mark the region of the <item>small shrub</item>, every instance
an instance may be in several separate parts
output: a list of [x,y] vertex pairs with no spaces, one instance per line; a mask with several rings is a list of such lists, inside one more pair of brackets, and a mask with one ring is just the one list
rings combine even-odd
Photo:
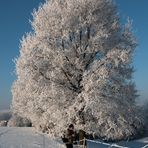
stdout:
[[8,122],[9,121],[4,120],[2,121],[0,121],[0,127],[6,127]]
[[13,115],[11,119],[9,120],[8,125],[8,126],[13,127],[31,127],[32,125],[30,120],[26,118],[21,117],[17,115]]

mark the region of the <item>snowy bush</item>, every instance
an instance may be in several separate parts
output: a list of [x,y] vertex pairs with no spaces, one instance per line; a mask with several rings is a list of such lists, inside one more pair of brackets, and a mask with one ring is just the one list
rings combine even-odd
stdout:
[[19,115],[30,119],[34,126],[42,130],[48,130],[50,135],[59,136],[65,129],[69,123],[75,124],[76,128],[81,128],[90,133],[96,133],[99,137],[108,139],[117,140],[129,138],[131,136],[136,136],[143,127],[142,121],[137,112],[135,101],[137,94],[134,83],[132,81],[133,66],[132,65],[132,59],[136,43],[135,39],[131,32],[130,21],[124,26],[120,25],[119,16],[115,4],[110,0],[47,0],[44,4],[40,6],[38,10],[33,12],[33,19],[32,24],[33,32],[28,34],[22,39],[20,53],[20,57],[16,61],[16,69],[17,79],[14,83],[12,90],[13,96],[12,106],[13,112]]
[[7,126],[7,122],[9,121],[4,120],[2,121],[0,121],[0,127],[4,127]]
[[9,127],[31,127],[31,123],[30,120],[26,119],[28,118],[23,118],[17,115],[13,115],[9,121],[8,124]]

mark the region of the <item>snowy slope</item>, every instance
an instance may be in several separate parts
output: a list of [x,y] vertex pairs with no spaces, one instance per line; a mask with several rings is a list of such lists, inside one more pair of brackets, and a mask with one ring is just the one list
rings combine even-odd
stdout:
[[60,143],[55,140],[51,139],[48,138],[47,135],[43,134],[37,133],[31,128],[26,127],[28,128],[8,127],[0,127],[0,148],[63,148],[63,147]]
[[[50,139],[49,138],[46,134],[42,134],[37,132],[31,128],[25,127],[27,128],[17,127],[0,127],[0,148],[65,148],[61,141],[60,140]],[[148,146],[144,147],[144,146],[148,144],[148,137],[145,138],[128,142],[124,141],[123,141],[116,143],[119,147],[120,146],[131,148],[148,148]],[[108,148],[109,146],[93,142],[88,142],[87,144],[87,148]],[[116,148],[114,145],[112,148]],[[110,144],[112,144],[111,142]]]
[[[120,148],[118,147],[122,148],[120,147],[126,148],[124,147],[129,148],[148,148],[148,137],[143,138],[138,140],[128,141],[123,141],[116,143],[107,143],[111,145],[109,146],[113,145],[111,144],[115,145],[117,146],[112,146],[112,148]],[[97,143],[97,140],[95,144],[95,142],[88,142],[87,144],[88,148],[108,148],[110,147],[104,144],[101,144]],[[100,140],[99,142],[101,142]]]

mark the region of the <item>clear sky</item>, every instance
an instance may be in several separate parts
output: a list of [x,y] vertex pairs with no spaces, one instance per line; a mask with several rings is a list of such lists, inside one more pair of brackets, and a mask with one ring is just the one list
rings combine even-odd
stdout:
[[[46,1],[44,0],[0,0],[0,70],[1,68],[0,75],[0,110],[8,109],[11,102],[12,97],[11,92],[11,87],[14,80],[16,79],[14,71],[15,71],[15,64],[13,63],[13,59],[19,56],[19,46],[20,40],[25,33],[31,31],[31,27],[29,21],[32,18],[31,13],[33,9],[38,7],[39,3]],[[137,37],[139,44],[136,51],[133,64],[135,68],[134,79],[135,82],[139,91],[140,97],[142,99],[148,99],[148,48],[147,50],[148,44],[148,8],[147,10],[148,4],[148,0],[116,0],[118,6],[119,12],[122,18],[122,22],[125,22],[128,15],[133,21],[133,28],[134,32]]]

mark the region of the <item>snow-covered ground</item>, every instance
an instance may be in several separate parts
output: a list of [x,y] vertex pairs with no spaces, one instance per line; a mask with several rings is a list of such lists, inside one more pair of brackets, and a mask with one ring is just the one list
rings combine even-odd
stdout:
[[113,145],[115,145],[111,147],[114,148],[148,148],[148,137],[144,138],[138,140],[128,141],[123,141],[116,143],[108,143],[111,145],[109,146],[102,144],[98,144],[96,140],[96,143],[92,142],[88,142],[87,146],[89,147],[87,148],[110,148],[112,144]]
[[0,127],[0,148],[62,148],[64,147],[60,144],[60,140],[58,143],[56,140],[50,139],[49,138],[46,134],[43,134],[35,132],[32,128],[27,128],[29,127],[24,128],[14,127]]
[[[0,148],[64,148],[64,146],[60,140],[58,139],[50,139],[46,134],[42,134],[37,132],[32,128],[27,128],[29,127],[24,128],[14,127],[0,127]],[[126,141],[115,143],[119,146],[121,146],[131,148],[148,148],[148,141],[148,137],[128,142]],[[87,148],[108,148],[109,146],[92,142],[88,142],[87,144]],[[114,148],[116,148],[116,146],[111,146]],[[145,146],[146,144],[147,146]]]

